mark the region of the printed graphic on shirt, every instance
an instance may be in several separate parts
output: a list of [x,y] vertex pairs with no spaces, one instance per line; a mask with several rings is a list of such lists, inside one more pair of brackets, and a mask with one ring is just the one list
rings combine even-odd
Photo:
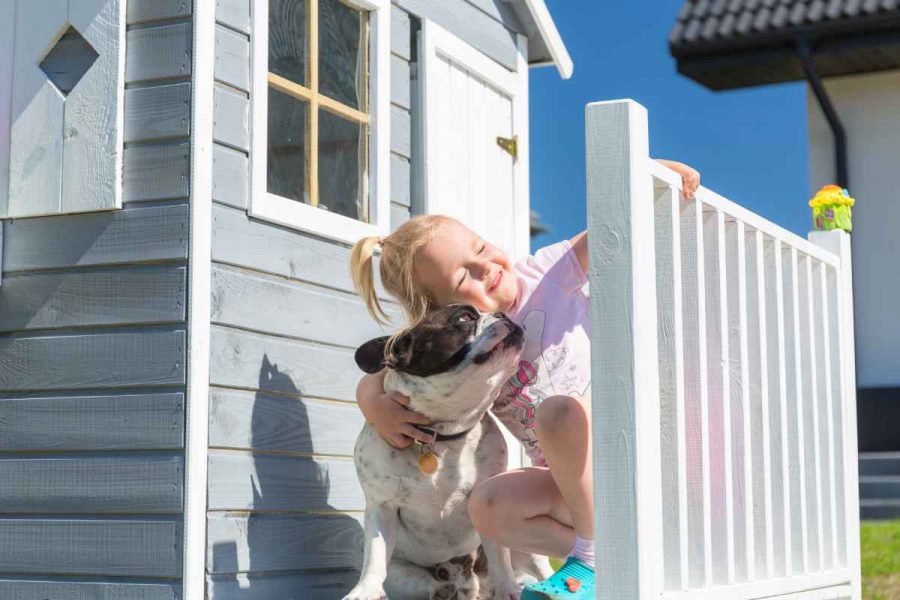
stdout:
[[563,344],[543,351],[546,315],[543,311],[535,310],[528,313],[522,324],[525,331],[525,344],[517,370],[504,386],[493,408],[495,414],[510,425],[530,453],[538,448],[538,440],[534,430],[537,409],[546,398],[554,394],[585,395],[591,379],[579,370],[577,361],[569,359],[569,348]]
[[541,350],[545,318],[544,311],[531,311],[522,323],[525,334],[525,343],[517,371],[505,384],[493,408],[494,412],[499,416],[509,411],[514,411],[514,417],[520,431],[518,434],[527,451],[535,448],[538,442],[534,429],[536,409],[548,395],[544,389],[550,382],[549,376]]

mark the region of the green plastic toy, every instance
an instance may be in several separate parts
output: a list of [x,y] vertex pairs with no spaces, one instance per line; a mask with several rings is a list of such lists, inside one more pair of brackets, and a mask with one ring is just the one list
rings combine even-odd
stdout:
[[852,228],[852,207],[855,203],[855,199],[850,196],[847,190],[835,185],[826,185],[821,188],[809,202],[812,212],[813,225],[816,230],[829,230],[840,229],[850,232]]

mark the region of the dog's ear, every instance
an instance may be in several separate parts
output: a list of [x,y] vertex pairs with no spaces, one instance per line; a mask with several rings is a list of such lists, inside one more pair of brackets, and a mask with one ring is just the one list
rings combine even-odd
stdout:
[[408,331],[396,337],[391,344],[385,362],[385,366],[401,371],[406,370],[410,365],[413,353],[412,334]]
[[372,374],[379,372],[385,365],[385,345],[389,336],[383,336],[371,340],[365,343],[358,348],[355,353],[355,360],[357,364],[364,372]]

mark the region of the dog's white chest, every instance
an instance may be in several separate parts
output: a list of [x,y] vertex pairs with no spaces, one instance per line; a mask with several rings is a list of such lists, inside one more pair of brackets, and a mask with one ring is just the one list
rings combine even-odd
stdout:
[[438,442],[434,447],[438,462],[437,470],[432,474],[423,473],[419,467],[420,446],[416,445],[399,451],[385,442],[372,427],[365,427],[358,439],[355,458],[359,479],[366,496],[367,503],[390,506],[398,511],[401,525],[395,550],[397,556],[424,565],[436,564],[475,550],[480,541],[469,520],[467,505],[469,495],[476,484],[505,470],[507,458],[505,442],[496,425],[488,415],[464,439],[453,442]]

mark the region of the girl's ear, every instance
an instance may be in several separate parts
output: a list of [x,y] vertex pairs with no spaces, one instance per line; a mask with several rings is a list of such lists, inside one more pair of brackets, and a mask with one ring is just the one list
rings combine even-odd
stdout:
[[366,342],[357,349],[355,353],[355,360],[358,366],[365,372],[371,374],[379,372],[385,365],[385,345],[389,336],[383,336]]

